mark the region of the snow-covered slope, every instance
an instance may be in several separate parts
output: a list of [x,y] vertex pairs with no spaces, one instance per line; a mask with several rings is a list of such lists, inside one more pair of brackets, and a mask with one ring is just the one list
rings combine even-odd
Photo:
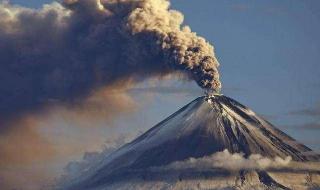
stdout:
[[[312,161],[319,160],[320,156],[310,154],[311,149],[295,141],[295,140],[274,127],[269,123],[255,114],[253,111],[228,97],[220,95],[209,96],[199,97],[130,143],[122,147],[107,157],[86,173],[81,175],[77,180],[71,183],[67,189],[92,189],[99,187],[107,186],[118,180],[124,180],[128,177],[145,170],[149,168],[161,167],[177,161],[181,161],[190,158],[199,158],[226,150],[232,153],[243,153],[245,158],[253,154],[259,154],[263,156],[272,158],[277,157],[285,158],[289,156],[295,161]],[[258,173],[259,178],[264,175]]]

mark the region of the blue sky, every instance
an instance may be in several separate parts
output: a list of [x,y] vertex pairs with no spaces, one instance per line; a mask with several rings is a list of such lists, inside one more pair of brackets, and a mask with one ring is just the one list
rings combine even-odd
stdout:
[[[320,122],[320,115],[311,114],[307,111],[319,109],[320,105],[320,66],[319,62],[320,58],[320,2],[315,0],[311,1],[274,0],[266,1],[236,1],[190,0],[186,1],[172,0],[172,7],[182,12],[185,16],[185,23],[191,26],[192,30],[204,37],[215,46],[216,54],[221,64],[220,69],[223,87],[223,93],[250,107],[256,112],[265,116],[274,124],[292,136],[315,149],[320,151],[320,141],[318,137],[320,133],[320,128],[307,129],[302,125]],[[197,96],[196,94],[178,94],[156,93],[154,97],[145,103],[139,112],[128,118],[121,118],[114,124],[129,125],[125,121],[130,120],[131,128],[125,130],[143,130],[155,124]],[[49,0],[11,0],[10,2],[30,7],[40,7],[44,3],[52,2]],[[174,81],[168,83],[179,87],[197,89],[196,84]],[[301,114],[294,114],[290,112],[298,112]],[[138,100],[140,95],[135,95]]]
[[319,117],[301,116],[286,114],[294,110],[313,108],[320,105],[320,83],[319,79],[320,73],[319,55],[320,43],[319,35],[320,31],[320,1],[220,1],[202,0],[200,4],[195,1],[188,3],[176,0],[172,3],[173,7],[183,12],[186,18],[186,22],[198,33],[214,44],[216,52],[221,64],[221,71],[222,83],[224,87],[241,89],[241,91],[231,92],[227,94],[247,105],[257,112],[269,116],[272,122],[279,126],[285,125],[289,128],[282,128],[293,136],[318,149],[319,149],[319,142],[307,142],[316,140],[320,133],[316,130],[292,130],[290,126],[311,122],[319,122]]

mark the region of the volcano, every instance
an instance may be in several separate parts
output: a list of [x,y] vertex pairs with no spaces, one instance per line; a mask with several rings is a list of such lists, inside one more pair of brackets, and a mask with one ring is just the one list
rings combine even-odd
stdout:
[[[182,187],[175,189],[193,189],[197,189],[203,180],[212,182],[216,179],[222,177],[233,176],[234,181],[240,180],[242,184],[249,180],[254,181],[255,180],[266,189],[272,187],[279,189],[291,189],[275,180],[269,173],[263,171],[251,171],[241,170],[235,175],[222,169],[218,171],[208,171],[198,168],[193,168],[192,170],[176,171],[168,171],[158,174],[149,168],[160,168],[176,162],[186,160],[192,158],[196,159],[204,157],[227,150],[231,153],[242,153],[245,158],[255,154],[270,158],[278,157],[282,158],[291,157],[294,162],[308,162],[320,160],[320,156],[316,154],[310,154],[311,149],[299,143],[295,140],[281,131],[246,107],[234,100],[223,95],[201,96],[185,106],[131,142],[125,145],[103,159],[87,172],[79,177],[66,189],[143,189],[142,186],[134,186],[132,180],[136,178],[140,180],[140,184],[144,181],[153,184],[144,189],[174,189],[173,186],[167,186],[164,184],[173,184],[168,182],[173,180],[175,184],[179,183]],[[197,185],[192,185],[183,186],[183,180],[185,185],[194,180],[198,180]],[[163,182],[159,186],[159,181]]]

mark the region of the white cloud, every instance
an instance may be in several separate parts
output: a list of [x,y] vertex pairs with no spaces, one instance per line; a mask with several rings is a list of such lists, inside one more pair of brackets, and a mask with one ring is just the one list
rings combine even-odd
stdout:
[[193,168],[202,169],[219,168],[223,168],[228,170],[237,171],[243,169],[262,169],[262,170],[270,168],[280,168],[288,166],[291,162],[292,158],[289,156],[283,159],[279,157],[271,158],[264,157],[259,154],[252,154],[246,159],[243,154],[239,153],[232,154],[228,150],[224,150],[224,151],[216,153],[212,155],[199,158],[190,158],[186,160],[182,161],[175,162],[164,167],[164,169],[184,169]]

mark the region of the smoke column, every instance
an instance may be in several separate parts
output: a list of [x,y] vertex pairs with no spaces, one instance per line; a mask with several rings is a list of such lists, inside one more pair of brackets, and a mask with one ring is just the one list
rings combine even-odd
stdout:
[[[79,119],[79,124],[84,120],[88,122],[96,121],[98,116],[112,120],[115,115],[130,112],[135,105],[129,96],[124,93],[126,89],[149,77],[163,77],[182,73],[188,78],[197,82],[202,88],[214,91],[219,91],[220,87],[219,77],[217,69],[218,63],[214,55],[213,47],[202,38],[191,32],[190,28],[182,25],[183,21],[183,14],[169,9],[170,5],[167,0],[66,0],[45,5],[40,9],[31,9],[14,5],[0,0],[0,156],[0,189],[34,189],[46,180],[47,168],[40,168],[37,173],[33,168],[39,165],[38,162],[50,163],[53,157],[64,157],[66,153],[60,153],[55,144],[51,144],[40,131],[38,122],[53,110],[68,117]],[[30,172],[36,176],[29,176]],[[21,164],[25,170],[21,169]]]
[[199,86],[207,90],[219,92],[221,86],[217,68],[219,64],[215,57],[213,47],[204,39],[198,36],[187,26],[183,26],[183,16],[180,12],[169,9],[170,3],[165,0],[66,0],[61,3],[56,2],[45,6],[41,9],[36,10],[12,5],[6,2],[0,3],[0,120],[4,121],[48,106],[53,102],[72,104],[82,102],[94,92],[102,88],[111,88],[117,84],[122,84],[118,88],[125,88],[148,77],[159,77],[178,72],[182,72],[189,78],[196,81]]

